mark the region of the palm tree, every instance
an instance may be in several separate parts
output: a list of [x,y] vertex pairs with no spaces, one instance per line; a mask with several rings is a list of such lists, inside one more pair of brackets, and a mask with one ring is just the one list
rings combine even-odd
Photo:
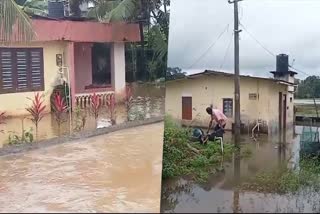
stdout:
[[23,11],[28,14],[34,15],[47,16],[48,12],[48,0],[26,0],[22,2],[21,1],[22,9]]
[[94,0],[94,2],[96,6],[91,10],[90,10],[88,15],[91,17],[94,17],[103,22],[113,22],[117,21],[130,20],[134,18],[134,17],[137,13],[136,12],[138,9],[138,0]]
[[[103,22],[128,21],[134,21],[139,23],[141,41],[140,46],[141,56],[140,60],[141,70],[141,74],[146,78],[147,66],[155,68],[160,66],[162,70],[163,75],[166,69],[167,47],[168,39],[168,27],[169,19],[167,7],[170,3],[170,0],[95,0],[96,7],[91,10],[88,15],[97,19]],[[145,58],[145,44],[155,51],[151,61],[147,61]],[[164,11],[160,9],[163,5]],[[131,46],[135,49],[135,45]],[[161,66],[159,62],[163,62]]]
[[[29,41],[33,38],[34,34],[31,22],[29,18],[23,11],[19,5],[13,0],[1,0],[0,3],[0,42],[4,42],[6,43],[14,41]],[[17,33],[13,35],[13,32]]]

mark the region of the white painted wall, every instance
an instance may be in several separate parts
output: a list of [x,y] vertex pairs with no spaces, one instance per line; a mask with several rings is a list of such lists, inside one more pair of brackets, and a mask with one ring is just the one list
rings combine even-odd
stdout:
[[111,75],[111,79],[112,87],[114,88],[115,92],[116,93],[120,93],[120,94],[124,92],[126,84],[125,79],[125,46],[123,42],[118,42],[120,43],[113,43],[111,50],[111,70],[112,74]]

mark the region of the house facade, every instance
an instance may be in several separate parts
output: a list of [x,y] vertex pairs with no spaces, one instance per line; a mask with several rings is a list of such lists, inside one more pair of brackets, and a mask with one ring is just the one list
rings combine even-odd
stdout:
[[[233,74],[213,71],[204,71],[204,72],[188,76],[185,78],[166,82],[166,113],[170,115],[175,119],[181,121],[182,124],[194,126],[207,127],[209,123],[210,118],[206,111],[206,107],[213,106],[213,108],[220,109],[228,118],[226,129],[232,130],[234,121],[234,81]],[[251,133],[252,128],[256,125],[258,120],[261,122],[260,129],[261,132],[272,134],[278,132],[279,128],[284,129],[292,128],[294,115],[293,110],[293,94],[290,90],[293,84],[286,81],[276,79],[247,76],[240,76],[240,101],[242,132]]]
[[23,44],[18,42],[14,42],[9,45],[0,47],[0,111],[5,111],[8,116],[15,116],[27,114],[25,107],[32,102],[26,98],[33,98],[35,92],[39,92],[45,95],[46,112],[50,112],[50,96],[55,86],[62,84],[63,82],[67,83],[70,89],[72,107],[87,102],[94,92],[103,98],[111,93],[115,93],[123,96],[126,84],[125,79],[125,42],[136,42],[140,41],[139,25],[132,23],[102,23],[86,20],[74,20],[70,18],[57,19],[53,19],[42,17],[33,17],[32,23],[35,34],[34,40],[28,43]]

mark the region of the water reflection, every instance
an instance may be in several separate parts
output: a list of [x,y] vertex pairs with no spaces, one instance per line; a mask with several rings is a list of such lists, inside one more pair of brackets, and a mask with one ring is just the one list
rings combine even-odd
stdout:
[[[202,184],[197,183],[187,178],[178,178],[164,181],[161,208],[162,212],[232,212],[236,213],[243,212],[318,212],[320,209],[320,194],[312,189],[306,188],[294,194],[282,194],[261,192],[257,189],[246,190],[238,187],[253,178],[260,172],[272,172],[283,167],[289,167],[297,170],[299,163],[299,135],[294,135],[288,132],[287,135],[279,137],[267,136],[261,136],[258,143],[254,143],[248,138],[242,136],[243,140],[241,150],[236,151],[231,163],[225,162],[223,163],[224,170],[219,171],[219,173],[211,176],[206,183]],[[253,155],[249,158],[240,158],[242,151],[250,148]],[[296,127],[295,133],[300,134],[302,127]]]
[[[141,120],[164,115],[164,96],[165,92],[164,87],[160,87],[149,84],[133,84],[134,91],[132,105],[133,106],[129,113],[130,120]],[[56,120],[52,114],[49,114],[44,117],[40,123],[37,140],[49,139],[58,136],[59,136],[59,129]],[[6,124],[0,125],[0,130],[5,130],[4,134],[0,133],[0,149],[6,142],[7,144],[9,135],[14,133],[20,136],[22,131],[22,125],[21,118],[17,118],[6,119]],[[106,123],[104,121],[110,118],[107,112],[107,109],[101,109],[98,121],[96,121],[89,111],[86,112],[86,122],[84,130],[87,131],[95,130],[97,127],[97,123],[101,126]],[[60,134],[65,135],[70,134],[70,132],[74,132],[75,126],[75,114],[73,114],[73,120],[70,126],[69,115],[65,116],[66,121],[60,126]],[[127,121],[128,115],[124,105],[118,105],[116,109],[116,123],[119,124]],[[35,127],[29,118],[24,118],[24,129],[29,131],[30,127]],[[36,135],[34,128],[33,129],[33,134]]]
[[240,182],[240,177],[241,179],[240,172],[240,164],[241,166],[240,159],[240,148],[238,148],[234,153],[234,181],[233,181],[235,186],[234,188],[234,192],[233,201],[234,199],[233,206],[233,212],[235,213],[239,213],[240,211],[240,203],[239,205],[240,192],[239,188]]

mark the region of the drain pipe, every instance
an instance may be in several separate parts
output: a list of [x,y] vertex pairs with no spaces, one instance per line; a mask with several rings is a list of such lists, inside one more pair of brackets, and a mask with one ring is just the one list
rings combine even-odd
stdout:
[[[65,66],[64,66],[59,67],[63,70],[65,69],[67,73],[67,77],[68,91],[68,96],[65,97],[65,99],[69,101],[68,105],[69,117],[69,131],[71,135],[72,131],[72,106],[71,93],[70,80],[70,76],[69,67]],[[62,70],[62,75],[65,73]],[[66,88],[65,90],[65,95],[66,93]],[[65,81],[64,84],[65,86]]]

